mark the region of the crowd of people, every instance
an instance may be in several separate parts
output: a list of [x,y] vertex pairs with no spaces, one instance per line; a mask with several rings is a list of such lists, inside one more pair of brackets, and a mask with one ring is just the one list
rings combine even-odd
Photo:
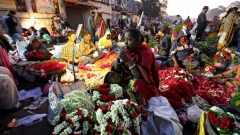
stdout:
[[[73,61],[77,66],[79,63],[88,64],[93,64],[98,60],[102,58],[104,53],[108,54],[113,51],[118,51],[118,56],[113,65],[111,70],[106,76],[105,82],[111,83],[116,83],[120,85],[124,88],[124,96],[131,98],[129,94],[133,94],[138,105],[146,106],[148,100],[153,97],[159,94],[159,81],[158,72],[159,68],[155,60],[161,60],[164,66],[178,68],[178,67],[193,70],[200,70],[200,66],[198,57],[201,52],[196,42],[203,40],[204,34],[207,26],[210,25],[213,30],[218,33],[219,38],[217,50],[221,50],[233,44],[237,47],[237,53],[240,53],[240,33],[236,27],[240,22],[236,7],[230,8],[227,12],[226,16],[220,22],[217,16],[212,21],[208,21],[206,17],[208,6],[204,6],[198,17],[196,31],[196,40],[191,37],[194,24],[189,16],[184,22],[179,14],[176,17],[176,21],[173,22],[173,28],[180,25],[181,28],[176,39],[172,42],[168,26],[163,23],[158,29],[156,25],[151,24],[147,31],[141,31],[135,28],[135,24],[126,29],[122,26],[117,29],[111,29],[103,18],[101,13],[98,13],[95,20],[95,12],[92,12],[88,19],[88,31],[84,31],[83,38],[80,43],[75,46],[75,31],[68,31],[66,34],[68,41],[63,47],[61,53],[61,57],[72,63]],[[12,39],[8,42],[5,36],[0,31],[0,83],[0,109],[7,111],[14,111],[23,107],[25,103],[19,102],[18,91],[16,87],[17,83],[15,72],[12,65],[9,60],[8,55],[8,51],[13,49],[12,45],[22,40],[17,29],[18,21],[15,16],[16,12],[10,11],[2,18],[5,33]],[[30,27],[30,29],[25,31],[30,33],[29,43],[24,54],[28,61],[42,61],[52,59],[52,55],[44,44],[39,41],[39,39],[46,39],[50,45],[53,41],[50,32],[44,27],[37,31],[34,27]],[[239,64],[237,67],[220,75],[213,76],[212,78],[223,78],[229,74],[233,75],[233,72],[238,75],[239,73]],[[149,45],[149,36],[154,36],[156,41],[156,52],[153,52]],[[68,29],[71,25],[63,18],[61,26],[64,30]],[[118,43],[125,43],[125,48],[119,49]],[[72,52],[74,46],[76,51]],[[240,81],[239,76],[237,77],[238,81]],[[239,43],[232,44],[237,41]],[[114,79],[115,76],[119,79]]]

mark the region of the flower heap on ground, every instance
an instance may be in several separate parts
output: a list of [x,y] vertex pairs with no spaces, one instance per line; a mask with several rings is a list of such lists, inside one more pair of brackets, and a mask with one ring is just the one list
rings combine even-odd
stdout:
[[212,105],[225,104],[229,104],[229,103],[231,99],[231,94],[233,93],[234,89],[234,87],[227,87],[222,84],[217,80],[214,79],[208,80],[206,76],[200,75],[196,75],[198,76],[194,76],[193,87],[194,85],[197,94],[206,100]]
[[181,109],[185,107],[185,103],[191,103],[192,101],[192,97],[195,96],[195,92],[191,83],[191,82],[194,78],[188,71],[180,68],[171,68],[164,70],[160,70],[159,73],[160,86],[159,87],[162,97],[163,96],[167,98],[174,109]]
[[231,52],[231,50],[227,48],[222,51],[217,52],[214,56],[214,61],[216,62],[223,63],[227,62],[231,62],[231,61],[235,56],[235,54]]
[[145,115],[144,120],[148,119],[147,118],[147,114],[140,109],[136,104],[126,99],[122,99],[123,94],[122,89],[119,85],[115,84],[110,85],[105,83],[106,84],[100,85],[98,89],[93,91],[92,97],[87,91],[73,91],[70,93],[65,95],[64,99],[61,101],[63,105],[63,110],[59,116],[55,117],[55,121],[53,135],[61,134],[62,135],[66,135],[70,134],[77,135],[85,135],[89,134],[102,135],[114,134],[115,135],[140,135],[140,125],[142,113]]
[[239,116],[235,114],[235,115],[229,112],[226,112],[219,108],[219,107],[214,106],[208,110],[208,117],[209,121],[214,128],[216,128],[219,133],[219,135],[236,135],[240,134],[240,123],[238,123],[237,119],[239,119]]

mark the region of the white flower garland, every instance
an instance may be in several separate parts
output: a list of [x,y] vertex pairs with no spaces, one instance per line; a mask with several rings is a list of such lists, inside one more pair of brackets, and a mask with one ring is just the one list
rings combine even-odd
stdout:
[[122,87],[117,84],[110,84],[110,92],[109,93],[114,95],[116,99],[122,97],[123,96],[123,92]]
[[[96,117],[97,121],[100,125],[101,126],[96,126],[94,129],[99,132],[101,132],[101,135],[105,135],[106,133],[105,129],[107,125],[108,122],[107,122],[109,118],[111,118],[114,125],[118,125],[122,124],[124,128],[124,134],[128,134],[130,135],[132,133],[128,130],[133,124],[134,128],[134,131],[140,134],[140,128],[139,124],[141,121],[141,115],[139,115],[136,119],[132,120],[130,118],[128,113],[124,107],[124,106],[129,100],[127,99],[123,99],[125,100],[119,100],[113,101],[113,105],[111,107],[110,111],[105,114],[103,114],[102,110],[99,108],[96,112]],[[123,116],[122,117],[122,119],[120,119],[119,115]],[[135,103],[134,104],[134,105],[138,106]],[[132,102],[130,103],[133,104]]]
[[68,114],[69,113],[70,113],[78,109],[79,108],[87,109],[88,111],[93,112],[95,107],[93,103],[92,104],[91,95],[86,92],[88,91],[82,90],[83,91],[73,90],[73,91],[65,95],[63,100],[61,100],[61,102],[64,107],[64,108]]

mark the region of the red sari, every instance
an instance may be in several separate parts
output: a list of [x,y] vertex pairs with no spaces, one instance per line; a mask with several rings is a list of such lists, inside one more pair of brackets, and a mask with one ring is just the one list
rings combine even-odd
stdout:
[[0,43],[0,66],[1,66],[5,67],[9,69],[13,76],[15,75],[15,72],[11,63],[9,59],[8,55],[6,51],[1,45]]
[[142,45],[133,51],[127,51],[130,56],[135,64],[142,77],[141,79],[137,79],[134,84],[134,89],[138,91],[141,95],[147,101],[152,97],[157,95],[159,92],[159,81],[157,64],[156,64],[153,52],[152,51],[149,47],[145,45]]

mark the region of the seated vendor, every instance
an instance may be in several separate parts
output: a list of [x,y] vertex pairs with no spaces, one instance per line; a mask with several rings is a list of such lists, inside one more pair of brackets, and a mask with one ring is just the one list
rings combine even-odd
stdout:
[[98,47],[91,42],[91,33],[88,31],[87,30],[84,34],[84,38],[79,45],[80,47],[80,52],[82,56],[85,56],[91,59],[90,62],[90,64],[94,64],[98,59],[102,58],[103,54],[98,51]]
[[186,30],[184,29],[182,29],[179,33],[177,41],[174,42],[170,50],[170,55],[172,58],[170,61],[169,59],[167,63],[169,66],[185,68],[190,69],[194,69],[198,67],[199,67],[199,63],[196,59],[196,57],[200,52],[197,45],[196,45],[194,41],[190,39],[191,34]]
[[7,68],[3,67],[0,66],[0,100],[0,107],[4,112],[8,113],[19,110],[26,106],[27,104],[27,102],[19,102],[19,99],[18,90],[13,80],[13,77],[11,73]]
[[169,35],[167,33],[167,28],[168,30],[167,26],[163,25],[162,25],[160,29],[158,31],[157,36],[160,36],[160,39],[157,44],[157,48],[158,50],[156,56],[155,54],[155,59],[157,60],[161,60],[163,61],[168,59],[169,55],[169,53],[171,45],[171,39]]
[[37,39],[37,37],[33,36],[31,36],[30,39],[30,41],[27,47],[26,48],[26,52],[25,50],[24,55],[28,61],[42,61],[51,59],[52,54],[48,51],[46,46]]
[[236,91],[240,90],[239,87],[240,89],[239,85],[240,87],[240,64],[238,64],[238,65],[229,70],[224,72],[220,74],[215,75],[215,76],[209,78],[217,78],[221,83],[225,83],[225,85],[229,86],[233,86],[235,88],[235,92]]
[[[69,61],[70,62],[72,62],[72,57],[74,44],[74,40],[76,36],[75,32],[73,31],[74,32],[69,32],[67,36],[68,36],[68,42],[63,46],[62,51],[61,57]],[[82,62],[83,64],[87,64],[90,62],[87,59],[83,61],[79,52],[79,46],[75,46],[74,57],[74,63],[77,64],[80,62]]]
[[107,74],[105,78],[105,82],[112,84],[113,83],[121,85],[123,88],[128,85],[128,91],[124,90],[124,95],[127,96],[133,94],[135,98],[135,102],[136,102],[140,105],[146,106],[146,102],[152,97],[156,96],[157,95],[159,91],[158,89],[159,85],[158,70],[157,66],[155,62],[154,55],[152,52],[151,48],[143,44],[142,45],[143,39],[143,37],[138,29],[128,29],[125,34],[125,39],[126,39],[125,43],[127,49],[118,52],[118,57],[114,64],[112,68],[112,71]]
[[99,39],[98,45],[98,49],[99,48],[107,49],[112,47],[111,34],[111,33],[107,31],[103,37]]

